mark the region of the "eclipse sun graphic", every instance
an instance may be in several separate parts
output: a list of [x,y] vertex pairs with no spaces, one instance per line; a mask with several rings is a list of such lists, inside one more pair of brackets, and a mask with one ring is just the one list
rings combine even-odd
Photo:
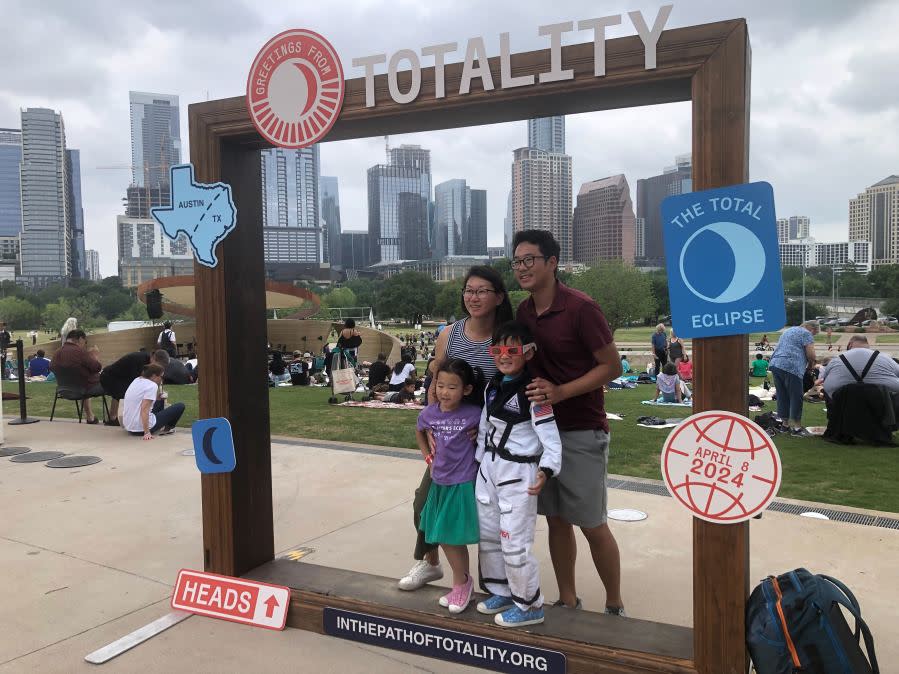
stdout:
[[335,50],[327,40],[312,31],[295,28],[275,36],[261,49],[254,61],[247,80],[247,104],[250,116],[258,132],[274,145],[289,148],[303,148],[321,140],[331,128],[339,115],[344,96],[344,81],[342,68]]

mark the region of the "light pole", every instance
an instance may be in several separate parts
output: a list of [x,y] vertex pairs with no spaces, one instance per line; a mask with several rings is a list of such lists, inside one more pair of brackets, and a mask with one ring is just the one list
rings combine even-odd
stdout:
[[802,246],[802,323],[805,323],[806,319],[806,270],[808,254],[808,239],[806,238],[801,239]]

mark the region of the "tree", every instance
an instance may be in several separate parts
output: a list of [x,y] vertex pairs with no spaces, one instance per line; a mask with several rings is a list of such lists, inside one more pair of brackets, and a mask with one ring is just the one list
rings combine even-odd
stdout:
[[437,293],[437,286],[433,279],[427,274],[420,272],[406,271],[388,278],[379,294],[378,307],[378,313],[386,316],[404,318],[408,320],[411,325],[420,321],[422,316],[430,313],[434,310]]
[[860,297],[865,298],[874,297],[878,294],[875,289],[869,281],[868,277],[853,270],[840,273],[837,281],[839,285],[839,292],[841,297]]
[[529,297],[530,293],[526,291],[522,290],[514,290],[509,292],[509,297],[512,309],[514,315],[517,310],[518,306],[525,300]]
[[574,277],[573,286],[589,295],[599,303],[612,331],[634,321],[641,321],[653,313],[656,303],[649,278],[645,274],[634,267],[619,260],[609,260],[597,265],[585,272]]
[[98,311],[108,320],[111,320],[123,312],[129,309],[134,302],[134,298],[126,291],[120,290],[110,292],[100,296],[97,300]]
[[494,261],[491,267],[495,270],[502,276],[505,287],[510,292],[521,289],[514,272],[511,267],[511,261],[506,258],[501,258]]
[[[798,325],[802,323],[802,300],[796,301],[786,301],[786,315],[787,325],[792,326]],[[805,302],[806,307],[805,314],[806,320],[811,320],[818,316],[822,316],[827,314],[827,309],[825,305],[808,302]]]
[[37,327],[40,322],[40,312],[33,304],[17,297],[7,297],[0,300],[0,320],[5,321],[10,329],[18,330]]
[[463,288],[462,279],[456,279],[443,284],[440,288],[437,295],[434,310],[435,315],[449,320],[453,317],[459,317],[463,309],[462,302],[462,292]]
[[330,308],[345,307],[359,307],[357,297],[351,288],[345,287],[340,287],[333,289],[321,297],[322,305]]
[[648,277],[650,282],[652,293],[655,300],[655,311],[653,317],[657,323],[660,316],[670,316],[670,306],[668,282],[667,272],[664,270],[657,270],[648,273]]
[[868,280],[875,291],[877,296],[884,298],[895,298],[899,297],[899,265],[884,265],[874,268],[868,275]]
[[114,320],[125,321],[145,321],[149,320],[145,305],[138,301],[133,301],[131,305],[114,317]]

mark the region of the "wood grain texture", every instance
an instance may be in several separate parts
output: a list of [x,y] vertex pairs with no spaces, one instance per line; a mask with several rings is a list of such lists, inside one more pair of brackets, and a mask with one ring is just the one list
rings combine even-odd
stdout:
[[[745,641],[745,603],[749,593],[749,523],[718,525],[693,518],[694,650],[697,670],[703,674],[741,674],[749,669]],[[696,191],[748,182],[749,132],[750,51],[746,23],[742,22],[734,26],[728,37],[693,78],[693,186]],[[748,337],[744,335],[693,340],[695,366],[694,412],[718,409],[744,414],[748,404]]]
[[411,593],[398,590],[394,579],[287,560],[276,560],[247,574],[248,578],[292,588],[287,625],[323,634],[322,609],[329,607],[359,612],[562,652],[566,655],[569,674],[608,673],[642,673],[691,674],[695,672],[691,660],[691,629],[646,621],[619,618],[587,611],[573,611],[546,606],[546,623],[523,630],[509,630],[495,626],[491,616],[484,616],[471,609],[458,616],[451,616],[437,606],[437,598],[446,591],[437,587],[426,587]]

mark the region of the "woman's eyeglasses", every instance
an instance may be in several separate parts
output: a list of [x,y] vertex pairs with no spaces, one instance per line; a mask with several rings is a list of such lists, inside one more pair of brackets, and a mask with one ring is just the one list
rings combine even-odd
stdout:
[[483,288],[476,289],[468,288],[463,289],[463,295],[467,298],[471,298],[476,296],[480,299],[485,299],[489,294],[497,292],[493,289]]
[[515,356],[522,355],[531,349],[536,350],[536,345],[533,343],[529,343],[521,346],[517,345],[495,345],[488,347],[488,354],[495,357],[504,355]]

